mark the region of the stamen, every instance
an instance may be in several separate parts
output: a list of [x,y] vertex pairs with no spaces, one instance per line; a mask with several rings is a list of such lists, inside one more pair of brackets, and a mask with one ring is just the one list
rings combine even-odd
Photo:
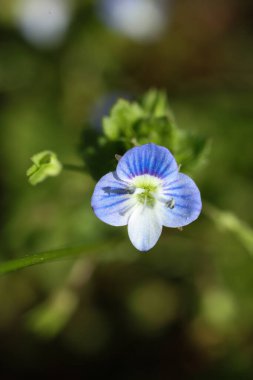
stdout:
[[172,199],[166,202],[167,207],[171,209],[173,209],[175,206],[175,201],[173,197]]
[[121,161],[119,160],[123,157],[121,155],[117,154],[115,154],[115,158],[117,161]]
[[172,198],[169,200],[168,200],[162,196],[157,195],[153,193],[154,198],[158,201],[162,203],[167,207],[171,209],[173,209],[175,206],[175,200],[176,199]]
[[116,195],[122,195],[133,194],[135,192],[135,188],[131,187],[127,188],[116,188],[109,186],[105,186],[107,187],[103,187],[102,189],[106,194],[111,195],[115,194]]

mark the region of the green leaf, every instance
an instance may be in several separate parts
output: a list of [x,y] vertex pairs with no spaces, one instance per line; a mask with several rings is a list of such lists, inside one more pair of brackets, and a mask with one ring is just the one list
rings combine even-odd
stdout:
[[160,91],[153,89],[149,91],[141,98],[141,99],[140,103],[144,111],[148,113],[150,115],[156,117],[171,116],[172,118],[172,114],[169,105],[168,99],[166,94],[164,91]]
[[134,136],[136,140],[137,140],[139,144],[145,144],[151,142],[156,144],[165,146],[168,145],[172,138],[173,126],[169,120],[165,116],[161,117],[156,117],[150,116],[152,117],[144,118],[142,119],[135,124],[133,128],[134,130]]
[[47,177],[52,176],[56,176],[61,172],[62,168],[62,166],[57,157],[55,153],[50,151],[43,151],[38,153],[31,157],[31,161],[33,162],[33,165],[28,169],[26,174],[31,185],[35,185],[45,180]]
[[175,157],[177,162],[182,166],[182,171],[184,172],[191,173],[199,169],[205,165],[210,149],[210,141],[205,138],[205,137],[194,134],[192,131],[177,129],[173,131],[173,134],[169,144],[168,144],[167,148],[171,150]]
[[133,126],[136,122],[138,120],[144,116],[144,112],[143,111],[139,104],[135,102],[131,103],[123,99],[119,99],[117,103],[113,107],[111,111],[110,116],[103,118],[103,128],[105,136],[110,140],[114,141],[118,139],[123,138],[129,139],[133,138]]

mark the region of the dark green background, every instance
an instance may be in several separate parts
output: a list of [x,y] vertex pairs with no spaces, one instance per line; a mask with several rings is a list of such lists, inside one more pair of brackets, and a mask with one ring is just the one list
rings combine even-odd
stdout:
[[[252,25],[253,7],[251,1],[219,0],[173,0],[167,30],[158,41],[147,43],[133,41],[108,28],[97,18],[93,1],[73,1],[73,14],[70,26],[62,43],[50,49],[35,46],[25,41],[15,25],[13,13],[14,1],[1,0],[0,20],[0,253],[2,261],[45,250],[86,243],[97,244],[96,257],[107,257],[103,262],[83,257],[32,267],[0,278],[0,379],[15,379],[25,375],[42,373],[47,379],[52,377],[75,379],[83,378],[134,379],[253,379],[253,258],[235,235],[217,229],[217,225],[202,214],[198,221],[181,231],[166,229],[156,247],[147,254],[141,254],[130,245],[125,228],[115,228],[104,224],[93,215],[90,204],[94,183],[90,176],[64,171],[57,179],[50,179],[34,188],[28,184],[25,173],[30,164],[29,158],[38,151],[46,149],[56,151],[63,162],[83,164],[77,153],[82,129],[98,110],[95,106],[107,95],[120,93],[135,97],[153,87],[165,89],[180,127],[193,130],[213,140],[208,165],[195,178],[204,199],[221,209],[230,210],[247,223],[253,225],[252,202],[253,74]],[[102,243],[108,240],[114,242],[108,247]]]

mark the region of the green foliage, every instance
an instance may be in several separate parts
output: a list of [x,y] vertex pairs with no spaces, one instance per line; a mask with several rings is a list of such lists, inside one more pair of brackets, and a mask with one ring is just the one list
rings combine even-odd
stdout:
[[135,102],[131,103],[123,99],[119,99],[118,101],[112,109],[109,117],[105,117],[103,120],[103,127],[105,136],[110,140],[114,141],[117,140],[122,140],[127,142],[133,138],[133,128],[136,122],[144,117],[145,117],[145,113],[139,104]]
[[45,180],[48,176],[56,176],[61,172],[62,168],[62,166],[57,157],[55,153],[50,151],[43,151],[38,153],[31,157],[31,161],[33,162],[33,165],[28,169],[26,174],[31,185],[36,185],[41,182]]
[[[52,262],[59,260],[66,259],[72,259],[82,255],[84,257],[93,257],[94,260],[98,259],[104,261],[117,260],[130,260],[127,256],[125,257],[123,252],[116,255],[117,256],[108,254],[106,250],[113,248],[116,253],[118,251],[114,249],[119,241],[119,239],[108,239],[105,241],[98,241],[90,243],[83,244],[83,245],[57,249],[47,251],[33,254],[19,258],[3,262],[0,262],[0,275],[4,275],[11,272],[17,271],[17,270],[36,265],[41,264]],[[100,252],[100,256],[96,256],[96,252]]]
[[212,205],[205,203],[204,213],[210,218],[221,231],[229,232],[233,234],[241,243],[248,252],[253,256],[253,229],[246,223],[239,218],[233,212],[220,210]]
[[147,113],[156,117],[168,116],[171,120],[173,120],[173,116],[171,111],[168,105],[168,101],[166,93],[164,91],[150,90],[144,95],[140,101],[142,107]]
[[88,127],[83,131],[82,138],[80,146],[80,153],[85,163],[85,165],[88,171],[95,180],[97,180],[110,171],[114,170],[116,166],[115,154],[124,154],[125,148],[123,142],[119,141],[113,141],[108,139],[90,127]]
[[[1,275],[31,266],[44,263],[62,259],[67,258],[73,257],[85,252],[89,254],[94,252],[94,247],[90,245],[82,246],[53,250],[45,252],[34,254],[20,258],[11,260],[4,262],[0,263],[0,273]],[[95,250],[97,247],[95,245]]]
[[103,118],[103,135],[96,132],[90,127],[85,129],[83,134],[81,146],[81,154],[92,175],[96,180],[107,172],[114,170],[116,165],[115,154],[123,154],[129,149],[136,145],[140,145],[152,142],[167,147],[175,156],[177,161],[183,168],[183,172],[191,172],[201,167],[205,162],[209,149],[209,143],[205,138],[195,135],[192,131],[179,129],[176,123],[165,92],[154,90],[150,90],[137,102],[130,102],[120,98],[112,108],[109,116]]

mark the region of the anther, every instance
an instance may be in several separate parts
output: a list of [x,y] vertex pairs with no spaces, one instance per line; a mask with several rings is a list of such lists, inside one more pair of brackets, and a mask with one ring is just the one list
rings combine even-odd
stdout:
[[123,157],[121,155],[117,154],[115,154],[115,157],[117,161],[121,161],[119,160]]
[[166,203],[166,204],[168,208],[173,209],[175,206],[175,201],[173,198]]

